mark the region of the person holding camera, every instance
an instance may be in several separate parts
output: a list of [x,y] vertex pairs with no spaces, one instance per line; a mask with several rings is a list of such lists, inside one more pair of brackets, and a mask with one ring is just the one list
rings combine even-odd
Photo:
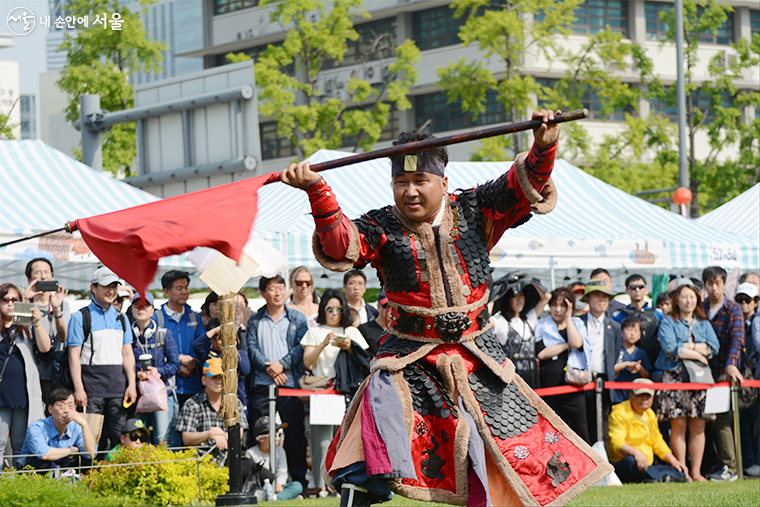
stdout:
[[4,463],[3,458],[9,435],[14,453],[19,453],[24,443],[27,427],[35,421],[44,417],[42,402],[42,395],[37,366],[38,362],[48,360],[51,346],[50,338],[41,323],[41,311],[36,308],[31,308],[31,317],[14,318],[14,311],[17,304],[22,303],[20,290],[11,283],[0,284],[0,315],[2,322],[0,345],[0,470]]
[[71,314],[69,303],[65,299],[68,292],[53,279],[54,269],[51,261],[46,258],[40,257],[28,262],[25,269],[28,286],[23,296],[24,301],[33,302],[35,306],[42,314],[41,323],[51,340],[51,346],[53,350],[52,361],[38,364],[43,400],[47,400],[54,388],[59,387],[59,380],[60,364],[65,348],[67,333],[67,329]]

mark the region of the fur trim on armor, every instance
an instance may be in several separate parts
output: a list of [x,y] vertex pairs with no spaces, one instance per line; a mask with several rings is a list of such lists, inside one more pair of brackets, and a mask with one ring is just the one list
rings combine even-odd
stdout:
[[359,232],[356,226],[353,222],[349,221],[349,243],[346,251],[344,260],[335,260],[324,253],[317,231],[313,233],[312,244],[313,252],[317,261],[326,269],[337,272],[344,272],[352,269],[359,258],[360,250],[360,239]]
[[547,182],[541,193],[544,201],[532,204],[532,209],[537,215],[546,214],[553,211],[557,203],[558,195],[556,187],[551,178]]
[[438,343],[430,343],[426,344],[421,344],[419,349],[412,353],[402,357],[392,357],[376,358],[371,361],[371,373],[379,369],[387,370],[395,373],[395,372],[403,370],[407,365],[424,357],[440,344]]
[[389,300],[388,302],[391,307],[404,309],[408,313],[418,315],[425,317],[435,317],[439,315],[452,312],[469,313],[479,308],[483,307],[487,304],[489,296],[489,292],[487,289],[484,295],[480,300],[460,306],[455,306],[435,309],[423,307],[399,304]]

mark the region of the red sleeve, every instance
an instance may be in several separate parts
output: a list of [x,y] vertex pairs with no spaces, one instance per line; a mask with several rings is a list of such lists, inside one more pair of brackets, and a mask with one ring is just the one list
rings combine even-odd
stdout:
[[[318,237],[324,253],[336,261],[345,261],[351,238],[351,228],[350,221],[343,213],[331,188],[324,179],[320,179],[304,189],[307,193],[310,203]],[[363,234],[359,233],[359,259],[366,262],[373,261],[376,255],[365,239]]]

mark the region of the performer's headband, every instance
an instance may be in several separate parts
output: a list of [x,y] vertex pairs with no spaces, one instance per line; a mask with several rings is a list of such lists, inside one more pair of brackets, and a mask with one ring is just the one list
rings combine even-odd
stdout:
[[422,172],[436,175],[442,178],[444,177],[445,163],[441,160],[434,157],[419,157],[415,154],[410,154],[402,158],[400,157],[392,159],[392,177],[406,173]]

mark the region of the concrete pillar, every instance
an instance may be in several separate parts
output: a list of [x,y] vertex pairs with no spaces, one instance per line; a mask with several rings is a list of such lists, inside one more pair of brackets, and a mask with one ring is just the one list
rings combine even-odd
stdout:
[[750,11],[749,7],[735,7],[734,18],[734,34],[735,40],[743,38],[751,40]]
[[98,94],[80,95],[80,110],[82,141],[82,163],[102,172],[102,149],[100,135],[99,131],[94,131],[90,129],[91,125],[87,118],[100,112],[100,97]]
[[645,0],[629,0],[628,5],[628,38],[633,42],[638,43],[643,45],[646,41],[646,25],[645,4]]

